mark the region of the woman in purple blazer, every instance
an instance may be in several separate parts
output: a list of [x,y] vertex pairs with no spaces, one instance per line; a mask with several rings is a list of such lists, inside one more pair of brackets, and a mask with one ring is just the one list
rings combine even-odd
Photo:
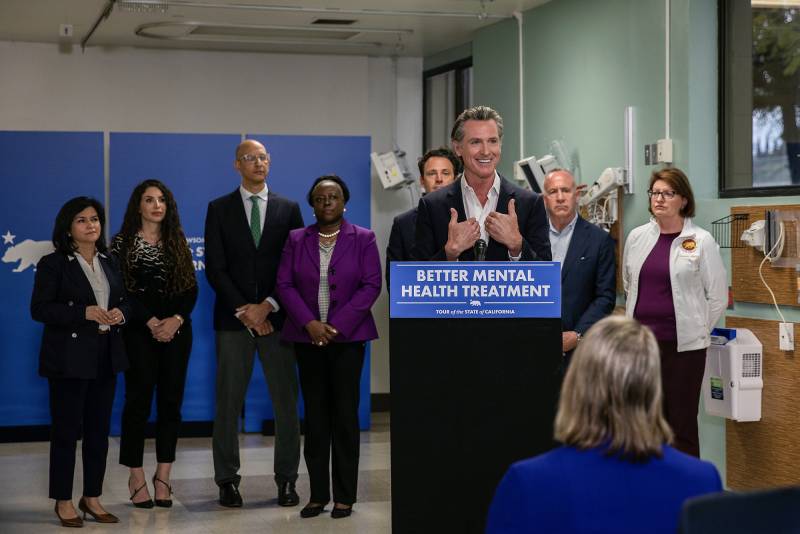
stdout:
[[[317,224],[291,231],[283,250],[277,278],[277,292],[287,316],[282,332],[283,338],[295,344],[304,402],[306,423],[304,455],[309,473],[311,490],[310,500],[300,513],[303,518],[318,516],[330,499],[330,478],[332,478],[334,505],[330,515],[334,518],[349,517],[356,497],[360,436],[358,418],[359,386],[366,341],[377,338],[377,330],[370,310],[381,290],[381,266],[374,232],[349,223],[342,218],[350,193],[343,180],[334,174],[316,178],[307,196],[308,202],[313,208]],[[332,477],[328,475],[328,457],[332,455]]]

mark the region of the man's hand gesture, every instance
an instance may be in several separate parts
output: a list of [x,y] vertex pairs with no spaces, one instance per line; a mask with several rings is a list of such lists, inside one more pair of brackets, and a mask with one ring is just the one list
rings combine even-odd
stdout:
[[454,209],[450,207],[450,220],[448,226],[448,240],[444,247],[448,261],[453,261],[457,259],[462,252],[472,247],[476,241],[480,238],[480,227],[475,217],[462,222],[457,222],[458,212]]
[[515,206],[515,199],[512,198],[508,204],[508,213],[506,214],[495,212],[490,213],[485,220],[485,227],[488,234],[496,241],[506,246],[511,256],[519,256],[521,253],[523,240],[519,231],[518,222]]

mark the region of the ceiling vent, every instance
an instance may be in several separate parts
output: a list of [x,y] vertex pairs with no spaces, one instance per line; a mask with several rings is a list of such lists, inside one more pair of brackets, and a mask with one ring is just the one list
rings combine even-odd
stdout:
[[339,26],[352,25],[358,21],[354,19],[337,19],[319,18],[321,19],[316,19],[310,24],[321,25],[335,25]]
[[267,39],[276,38],[299,39],[306,39],[310,40],[321,39],[348,40],[359,34],[355,31],[325,31],[285,27],[261,27],[225,25],[199,25],[188,34],[192,36],[223,37],[245,37]]

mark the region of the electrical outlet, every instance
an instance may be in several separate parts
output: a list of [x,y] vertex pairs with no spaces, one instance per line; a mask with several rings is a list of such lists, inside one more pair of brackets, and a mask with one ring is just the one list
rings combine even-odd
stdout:
[[59,38],[71,38],[73,35],[73,24],[59,24]]
[[794,323],[779,323],[779,342],[780,350],[785,351],[794,351]]

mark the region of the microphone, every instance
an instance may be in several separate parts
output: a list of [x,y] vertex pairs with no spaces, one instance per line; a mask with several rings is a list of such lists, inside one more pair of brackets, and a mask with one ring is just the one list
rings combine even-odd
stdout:
[[487,248],[487,244],[485,240],[479,238],[475,243],[473,247],[474,257],[475,255],[475,261],[485,261],[486,252]]

